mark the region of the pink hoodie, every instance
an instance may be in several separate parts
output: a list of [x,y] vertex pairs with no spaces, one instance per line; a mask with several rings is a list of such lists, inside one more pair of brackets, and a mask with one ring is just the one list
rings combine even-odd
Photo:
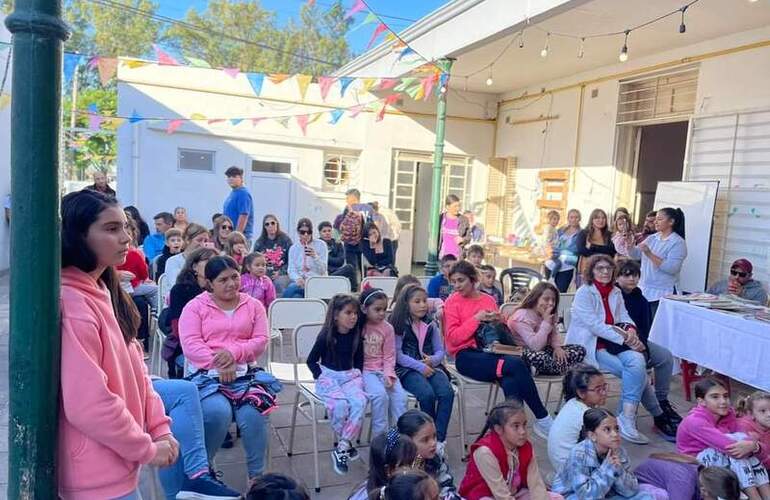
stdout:
[[760,445],[760,451],[755,455],[769,471],[770,469],[770,430],[764,428],[757,423],[754,419],[749,416],[745,416],[738,419],[738,429],[750,436],[750,438],[758,441]]
[[156,452],[155,440],[170,433],[170,420],[165,414],[162,401],[153,390],[138,342],[126,345],[113,311],[109,292],[103,284],[75,267],[66,267],[61,273],[61,410],[59,418],[58,455],[59,495],[66,500],[113,498],[128,494],[137,489],[139,466],[151,462]]
[[736,441],[726,435],[738,431],[737,422],[734,411],[730,409],[728,415],[717,420],[717,416],[703,406],[698,405],[694,407],[679,425],[676,438],[677,450],[683,454],[695,456],[705,449],[710,448],[725,453],[727,447]]
[[267,315],[264,308],[260,302],[247,294],[241,292],[239,303],[230,317],[214,302],[210,292],[204,292],[193,299],[184,307],[178,324],[181,343],[185,357],[193,366],[203,369],[214,369],[212,362],[216,351],[225,349],[233,355],[237,364],[247,364],[257,360],[264,352],[268,341]]
[[548,322],[544,321],[538,312],[532,309],[518,308],[506,322],[518,344],[529,348],[534,351],[541,351],[548,345],[555,347],[559,347],[561,343],[553,322]]

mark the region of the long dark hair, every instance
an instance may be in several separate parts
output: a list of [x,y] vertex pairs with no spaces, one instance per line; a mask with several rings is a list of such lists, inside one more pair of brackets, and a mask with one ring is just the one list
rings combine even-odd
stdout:
[[412,320],[409,308],[409,303],[414,295],[421,292],[427,294],[423,287],[416,285],[407,285],[400,293],[393,308],[390,318],[390,322],[397,336],[402,336],[411,328]]
[[615,417],[615,415],[610,411],[604,408],[589,408],[583,415],[583,425],[580,434],[579,441],[585,440],[588,435],[588,432],[594,432],[600,425],[602,421],[609,417]]
[[519,400],[514,398],[507,399],[493,407],[490,411],[484,426],[476,441],[481,439],[491,430],[496,426],[504,426],[507,421],[515,414],[525,411],[523,403]]
[[411,438],[417,434],[424,425],[435,423],[432,417],[423,411],[416,409],[412,409],[407,411],[398,418],[397,423],[397,427],[399,432]]
[[[337,339],[339,335],[336,324],[336,317],[343,309],[349,305],[353,305],[356,311],[360,314],[360,303],[352,294],[337,294],[331,300],[328,306],[327,312],[323,326],[319,334],[325,339],[326,347],[326,353],[331,359],[336,361],[337,354],[336,347]],[[352,347],[353,357],[355,355],[361,342],[361,331],[358,324],[354,328],[348,335],[354,335]]]
[[197,278],[194,266],[200,262],[209,260],[215,256],[219,255],[218,251],[212,248],[199,248],[190,253],[185,260],[185,263],[177,278],[176,284],[191,285],[198,286]]
[[586,234],[586,241],[590,242],[594,231],[593,222],[594,218],[600,215],[604,215],[606,222],[604,228],[600,230],[604,244],[608,245],[611,239],[611,233],[609,228],[610,224],[610,221],[605,211],[596,207],[590,214],[587,224],[585,228]]
[[713,498],[717,498],[727,500],[738,500],[741,495],[741,489],[739,481],[736,474],[728,468],[724,467],[711,466],[702,468],[699,471],[698,481],[701,488]]
[[235,231],[235,227],[233,222],[228,216],[224,215],[219,215],[215,220],[215,221],[212,233],[212,238],[216,249],[221,251],[225,249],[225,241],[221,241],[219,234],[221,226],[225,224],[225,223],[229,223],[231,227],[231,231]]
[[586,392],[589,388],[591,377],[603,376],[602,372],[592,365],[581,363],[574,366],[568,370],[563,379],[563,388],[564,400],[568,401],[575,398],[580,398],[579,392]]
[[696,399],[700,398],[704,398],[710,389],[714,387],[720,387],[727,390],[726,384],[720,380],[712,376],[710,376],[702,379],[695,383],[693,388]]
[[402,467],[411,467],[417,457],[417,447],[408,436],[401,435],[394,427],[389,430],[375,437],[371,443],[368,478],[366,487],[368,492],[385,486],[393,472]]
[[245,496],[245,500],[310,500],[310,496],[303,486],[290,477],[275,473],[268,473],[257,477],[254,481],[249,491]]
[[224,255],[217,255],[208,260],[205,266],[205,276],[208,281],[212,282],[223,272],[229,269],[235,270],[240,274],[240,268],[236,262],[232,257]]
[[401,292],[406,286],[410,285],[414,285],[421,286],[421,282],[414,275],[408,274],[402,276],[398,278],[394,291],[393,298],[391,302],[391,306],[394,306]]
[[679,208],[665,207],[666,208],[659,209],[657,213],[664,213],[667,217],[673,221],[672,231],[674,232],[684,239],[685,237],[685,216],[683,211]]
[[435,484],[435,480],[425,472],[419,469],[411,468],[401,468],[394,473],[386,486],[380,489],[369,493],[369,499],[390,500],[423,500],[428,497],[431,483]]
[[[62,231],[61,252],[62,267],[74,266],[86,273],[94,271],[98,265],[97,257],[87,244],[86,240],[89,229],[97,220],[102,211],[111,207],[119,207],[118,203],[113,197],[88,189],[66,195],[61,202]],[[110,292],[112,307],[125,342],[128,344],[136,338],[141,319],[138,309],[129,295],[122,289],[116,270],[111,265],[104,270],[99,278]]]
[[266,230],[265,225],[268,219],[274,219],[276,222],[276,234],[275,238],[277,239],[283,236],[288,236],[281,230],[279,218],[273,214],[266,214],[262,220],[262,228],[261,233],[257,241],[258,244],[263,244],[270,240]]
[[150,233],[149,226],[142,217],[139,211],[136,207],[132,206],[124,206],[124,211],[129,213],[133,219],[136,223],[139,234],[137,240],[137,245],[142,245],[144,240]]
[[545,292],[550,290],[555,295],[555,303],[551,313],[556,314],[558,310],[559,301],[560,295],[559,291],[551,282],[541,281],[535,285],[532,289],[526,296],[517,308],[518,309],[535,309],[540,298]]

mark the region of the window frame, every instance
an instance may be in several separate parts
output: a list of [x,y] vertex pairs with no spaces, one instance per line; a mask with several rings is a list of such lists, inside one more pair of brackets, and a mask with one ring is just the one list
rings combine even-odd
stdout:
[[[216,174],[216,162],[217,150],[210,150],[194,148],[177,147],[177,171],[182,172],[190,172],[208,174]],[[211,154],[211,169],[205,169],[207,170],[200,169],[186,168],[182,167],[182,152],[202,154],[200,153]]]

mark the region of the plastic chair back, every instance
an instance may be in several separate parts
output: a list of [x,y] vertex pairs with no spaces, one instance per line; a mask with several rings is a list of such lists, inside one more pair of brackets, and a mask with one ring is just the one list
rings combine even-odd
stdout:
[[334,295],[341,294],[351,293],[351,287],[349,279],[343,276],[314,276],[307,279],[305,285],[305,298],[331,299]]
[[394,277],[365,277],[361,284],[361,291],[362,291],[369,287],[382,289],[387,295],[389,299],[393,299],[398,278]]
[[515,290],[522,288],[530,289],[538,282],[543,280],[543,276],[538,271],[523,267],[514,267],[503,270],[500,276],[500,280],[503,286],[504,297],[507,301]]
[[293,329],[302,323],[315,322],[322,323],[325,319],[327,307],[325,302],[319,299],[288,299],[280,298],[271,303],[268,311],[269,325],[271,329]]
[[304,364],[322,328],[323,323],[300,323],[294,330],[294,339],[296,362],[295,382],[300,382],[313,381],[312,375],[308,368]]
[[164,274],[157,278],[158,292],[158,299],[157,310],[160,311],[165,307],[164,298],[169,296],[170,291],[174,284],[172,283],[168,283],[168,280],[165,274]]

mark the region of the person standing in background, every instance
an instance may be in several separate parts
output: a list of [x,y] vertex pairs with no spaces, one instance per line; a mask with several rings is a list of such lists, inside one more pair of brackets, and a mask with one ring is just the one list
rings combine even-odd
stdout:
[[341,214],[336,217],[334,223],[334,228],[339,231],[341,240],[344,244],[346,263],[352,265],[356,273],[356,280],[359,281],[362,274],[362,253],[361,242],[364,236],[363,230],[365,223],[370,216],[371,212],[371,207],[360,203],[361,192],[356,189],[351,189],[346,192],[346,206]]
[[439,235],[439,258],[450,253],[459,259],[463,257],[463,251],[465,247],[470,241],[471,238],[469,221],[466,217],[460,214],[460,200],[455,194],[449,194],[445,200],[445,210],[441,215],[439,223],[440,232]]
[[396,258],[400,233],[402,229],[401,223],[394,211],[392,209],[385,207],[378,207],[378,212],[382,214],[387,221],[389,229],[389,236],[391,240],[393,249],[394,261],[397,262]]
[[234,166],[232,166],[225,171],[228,185],[233,189],[226,199],[223,206],[223,213],[233,221],[235,227],[234,230],[243,233],[247,240],[248,246],[250,248],[253,229],[253,224],[254,214],[252,197],[248,189],[244,186],[243,177],[243,170]]
[[646,238],[655,233],[655,219],[657,214],[658,213],[654,210],[647,213],[641,231],[635,235],[635,244],[637,245],[644,241]]
[[110,187],[108,183],[107,175],[104,172],[98,171],[93,174],[94,185],[93,184],[85,188],[87,189],[99,192],[115,198],[116,194],[115,190]]

